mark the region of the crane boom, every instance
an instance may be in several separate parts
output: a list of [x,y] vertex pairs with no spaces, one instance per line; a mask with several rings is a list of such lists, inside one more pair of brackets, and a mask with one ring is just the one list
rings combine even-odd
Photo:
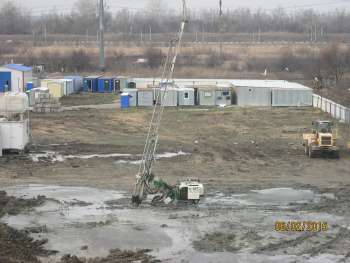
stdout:
[[[152,168],[155,158],[155,153],[157,148],[159,136],[159,129],[165,105],[164,101],[167,91],[168,85],[173,84],[173,76],[178,54],[180,50],[184,31],[187,22],[186,11],[186,4],[185,0],[182,0],[183,6],[183,17],[180,29],[178,33],[177,38],[170,41],[170,45],[164,65],[160,84],[159,85],[159,91],[156,96],[156,102],[153,108],[153,112],[142,157],[142,161],[140,165],[134,190],[132,200],[133,204],[140,205],[145,195],[150,194],[155,194],[160,191],[160,188],[155,188],[150,184],[153,179],[152,172]],[[162,188],[170,189],[170,187],[164,183]]]

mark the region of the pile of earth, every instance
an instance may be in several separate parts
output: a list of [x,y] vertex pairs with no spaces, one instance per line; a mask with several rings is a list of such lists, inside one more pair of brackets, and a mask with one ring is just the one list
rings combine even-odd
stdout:
[[147,249],[142,250],[132,251],[115,249],[110,251],[110,253],[107,257],[103,258],[95,258],[89,259],[83,258],[79,258],[76,256],[67,255],[63,257],[59,263],[131,263],[135,262],[146,263],[157,263],[162,261],[157,260],[152,256],[148,255],[147,253],[151,252],[151,250],[145,250]]
[[[16,230],[3,223],[0,223],[0,262],[9,263],[38,263],[42,262],[37,257],[47,257],[56,253],[58,251],[46,250],[44,247],[48,240],[35,240],[28,235],[33,232],[31,229],[21,230]],[[151,250],[143,250],[131,251],[115,249],[110,251],[110,254],[104,258],[95,258],[89,259],[83,258],[79,258],[75,256],[69,255],[64,256],[59,263],[127,263],[131,262],[152,263],[160,262],[148,254]],[[46,201],[46,196],[39,196],[35,198],[25,199],[8,196],[6,192],[0,190],[0,218],[7,214],[14,215],[27,211],[28,212],[35,207],[42,205]]]
[[[44,249],[44,246],[47,240],[33,240],[26,231],[18,231],[0,222],[0,262],[13,263],[27,262],[28,263],[34,263],[41,262],[36,258],[39,256],[48,256],[54,254],[55,252]],[[41,205],[44,201],[45,197],[41,196],[27,200],[8,196],[6,192],[0,191],[0,218],[6,214],[15,215],[21,212],[29,210],[36,206]]]

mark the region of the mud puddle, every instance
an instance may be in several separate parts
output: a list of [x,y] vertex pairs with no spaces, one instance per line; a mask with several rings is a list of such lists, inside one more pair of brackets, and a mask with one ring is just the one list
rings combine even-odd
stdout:
[[210,196],[207,196],[201,204],[202,207],[208,206],[221,207],[232,207],[239,206],[237,207],[248,206],[276,206],[280,208],[289,208],[294,205],[298,205],[308,203],[317,203],[324,199],[333,199],[337,198],[332,193],[320,194],[315,193],[310,190],[301,190],[290,188],[272,188],[270,189],[256,190],[252,190],[247,193],[243,194],[231,195],[225,195],[221,193],[216,193]]
[[[68,160],[77,159],[86,160],[98,158],[100,159],[115,158],[121,159],[115,162],[121,164],[125,163],[132,164],[137,164],[141,163],[141,155],[125,154],[121,153],[103,154],[95,154],[65,155],[58,152],[50,151],[44,151],[46,152],[34,153],[30,153],[29,158],[34,162],[38,162],[42,161],[55,163],[56,162],[64,162]],[[192,154],[180,151],[178,152],[167,152],[154,155],[156,159],[167,159],[174,158],[180,156],[187,156]]]
[[[310,190],[301,190],[286,188],[269,189],[252,191],[239,195],[226,196],[219,193],[209,193],[199,206],[195,207],[154,208],[146,204],[136,210],[130,204],[130,194],[124,192],[83,187],[72,187],[41,185],[23,185],[4,189],[9,194],[17,197],[30,198],[40,195],[46,195],[46,200],[44,204],[32,211],[25,212],[18,215],[2,217],[2,221],[17,229],[36,229],[31,233],[32,237],[39,239],[48,238],[46,248],[60,252],[51,259],[56,260],[67,253],[85,257],[107,256],[110,249],[152,249],[151,254],[162,260],[169,262],[323,262],[334,262],[329,260],[343,259],[341,255],[323,255],[305,256],[295,252],[287,255],[275,254],[258,255],[253,252],[258,247],[267,247],[271,243],[275,243],[290,237],[274,231],[274,221],[279,220],[325,220],[332,224],[347,224],[347,220],[325,213],[309,213],[304,211],[294,212],[281,210],[278,206],[288,206],[296,202],[321,202],[323,198],[332,198],[332,195],[323,196],[315,193]],[[233,251],[199,251],[194,248],[193,242],[202,238],[205,234],[218,232],[234,233],[235,241]],[[264,210],[265,204],[277,208]],[[256,235],[251,234],[251,228],[255,231]],[[327,234],[332,235],[332,230]]]

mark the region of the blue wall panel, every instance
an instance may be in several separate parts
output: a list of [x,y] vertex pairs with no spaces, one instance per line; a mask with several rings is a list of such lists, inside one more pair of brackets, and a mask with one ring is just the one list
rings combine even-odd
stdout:
[[11,90],[11,73],[9,72],[0,72],[0,92],[12,91]]

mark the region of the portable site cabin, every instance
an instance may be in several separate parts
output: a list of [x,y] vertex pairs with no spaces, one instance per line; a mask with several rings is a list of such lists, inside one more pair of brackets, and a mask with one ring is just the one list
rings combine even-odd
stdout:
[[216,86],[197,86],[196,85],[195,90],[197,90],[198,98],[198,104],[202,106],[215,106],[216,104]]
[[237,105],[240,106],[271,106],[271,101],[272,97],[271,92],[271,87],[269,87],[265,85],[261,82],[239,81],[238,83],[233,83],[235,87],[235,89],[237,96]]
[[136,89],[124,89],[123,93],[128,93],[129,95],[129,106],[132,107],[137,107],[138,105],[138,93]]
[[166,107],[174,107],[178,106],[178,88],[174,88],[173,86],[170,86],[165,90],[164,86],[163,88],[154,88],[154,92],[155,100],[157,103],[161,103]]
[[98,90],[98,79],[102,76],[87,76],[89,77],[85,77],[83,83],[83,91],[86,92],[97,92]]
[[225,84],[218,84],[216,88],[215,94],[216,98],[216,105],[222,105],[229,106],[233,104],[236,104],[236,94],[233,88],[233,85],[229,83]]
[[128,78],[126,77],[120,76],[114,79],[114,86],[115,92],[121,92],[125,90],[126,89],[128,89]]
[[21,64],[8,64],[1,67],[0,68],[0,92],[5,92],[9,91],[14,92],[24,92],[26,91],[27,83],[29,82],[33,82],[33,72],[31,67],[28,67]]
[[97,92],[100,93],[110,93],[114,91],[114,78],[110,77],[102,77],[98,79],[98,83]]
[[250,106],[285,107],[308,106],[312,106],[312,98],[313,90],[305,86],[299,84],[286,81],[276,80],[234,80],[230,83],[232,83],[237,94],[237,104],[240,106]]
[[137,83],[132,80],[129,80],[127,84],[128,85],[128,89],[136,89],[137,88],[136,84]]
[[313,91],[312,89],[302,85],[295,83],[289,83],[288,85],[284,87],[274,88],[272,90],[272,106],[275,107],[295,107],[312,106],[313,104]]
[[137,94],[137,98],[138,103],[137,103],[139,107],[144,107],[153,106],[154,104],[154,89],[150,88],[147,88],[143,89],[138,89]]
[[178,89],[178,105],[181,106],[194,106],[195,104],[195,92],[194,88],[183,87]]
[[45,87],[48,88],[51,95],[56,98],[60,98],[64,96],[68,96],[74,93],[74,84],[72,79],[44,79],[42,80],[41,81],[41,87]]
[[64,79],[68,79],[73,81],[73,87],[74,93],[77,93],[81,91],[83,87],[83,77],[81,76],[65,76]]

